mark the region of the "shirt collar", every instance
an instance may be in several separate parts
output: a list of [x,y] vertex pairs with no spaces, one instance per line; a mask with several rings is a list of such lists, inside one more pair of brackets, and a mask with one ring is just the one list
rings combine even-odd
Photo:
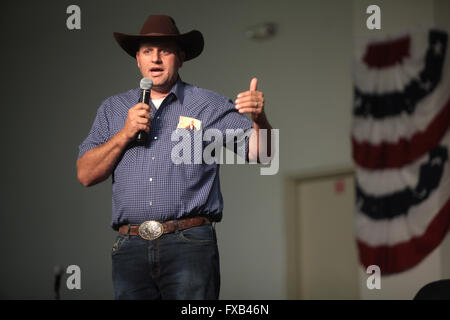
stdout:
[[184,98],[184,84],[182,81],[180,76],[178,76],[178,78],[175,84],[174,85],[171,89],[169,95],[173,95],[179,100],[181,104],[183,104]]
[[[179,100],[181,104],[183,104],[184,98],[184,87],[185,85],[180,76],[178,76],[178,78],[176,82],[172,87],[168,95],[169,96],[173,96],[174,98]],[[139,100],[139,98],[141,90],[138,86],[138,88],[136,88],[136,93]]]

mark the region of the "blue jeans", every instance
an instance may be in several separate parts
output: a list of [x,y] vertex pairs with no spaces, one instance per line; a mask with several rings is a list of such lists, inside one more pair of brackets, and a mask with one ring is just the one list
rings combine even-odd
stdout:
[[138,236],[118,235],[112,249],[112,274],[115,297],[117,299],[150,299],[154,300],[161,299],[175,300],[186,299],[218,299],[220,286],[219,258],[215,228],[211,225],[203,225],[164,235],[155,240],[145,240]]

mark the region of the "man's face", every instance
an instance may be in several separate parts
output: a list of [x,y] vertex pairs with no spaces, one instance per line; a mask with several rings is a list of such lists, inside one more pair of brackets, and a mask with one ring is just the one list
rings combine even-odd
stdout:
[[137,64],[141,72],[143,77],[151,78],[153,82],[152,90],[161,93],[168,93],[178,78],[178,70],[182,65],[184,57],[184,53],[178,49],[177,45],[173,42],[148,42],[142,44],[136,55]]

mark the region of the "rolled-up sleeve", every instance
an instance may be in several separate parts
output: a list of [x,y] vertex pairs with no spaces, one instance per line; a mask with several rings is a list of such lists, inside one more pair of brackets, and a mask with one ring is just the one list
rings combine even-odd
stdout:
[[248,162],[249,138],[253,124],[245,115],[238,112],[231,100],[228,99],[223,101],[220,107],[215,107],[212,117],[212,122],[210,126],[218,129],[222,132],[224,145],[226,147],[233,143],[233,147],[232,151],[241,156]]
[[96,116],[90,131],[88,135],[84,141],[79,145],[79,150],[78,159],[82,156],[88,151],[96,147],[105,143],[110,139],[109,124],[107,113],[107,101],[104,101],[98,109]]

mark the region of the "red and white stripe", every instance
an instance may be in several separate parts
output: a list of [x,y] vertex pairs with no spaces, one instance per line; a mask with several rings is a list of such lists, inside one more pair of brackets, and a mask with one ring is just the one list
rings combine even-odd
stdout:
[[[411,115],[405,113],[383,119],[376,119],[372,117],[353,117],[352,133],[353,156],[356,166],[356,178],[362,191],[371,196],[386,196],[406,188],[414,189],[419,181],[420,167],[429,161],[428,152],[439,145],[445,146],[450,153],[450,49],[447,43],[447,52],[441,81],[431,93],[419,102]],[[390,219],[374,219],[359,210],[357,203],[355,216],[356,238],[361,262],[365,267],[374,264],[379,266],[384,274],[399,272],[408,269],[419,262],[438,246],[450,228],[450,161],[446,160],[439,186],[422,202],[409,208],[408,212]],[[402,91],[408,83],[418,79],[419,73],[423,70],[428,43],[429,29],[422,29],[394,38],[360,41],[356,48],[353,74],[356,87],[363,93],[379,95]]]

